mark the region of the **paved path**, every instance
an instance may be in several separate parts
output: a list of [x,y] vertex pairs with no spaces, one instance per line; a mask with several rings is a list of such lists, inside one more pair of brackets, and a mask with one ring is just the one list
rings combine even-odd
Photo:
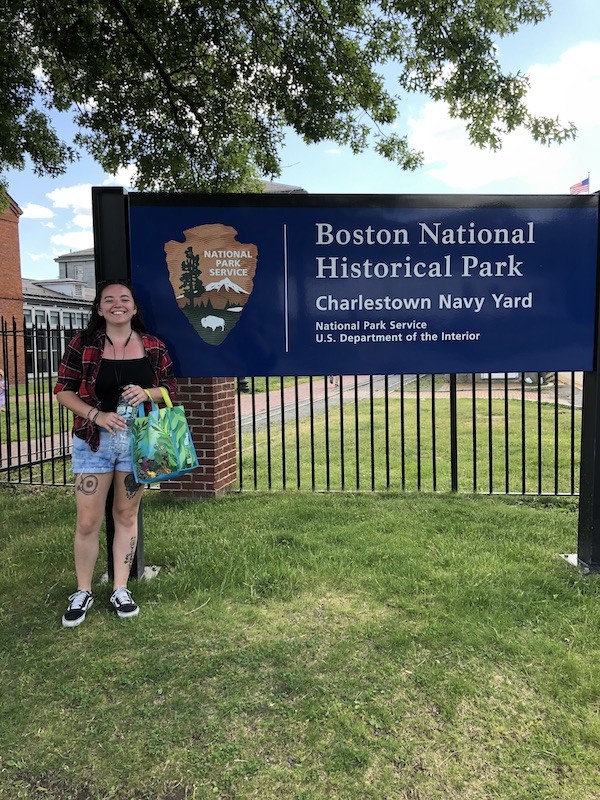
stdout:
[[[320,377],[313,378],[312,383],[308,380],[298,383],[296,395],[296,385],[286,387],[283,392],[284,419],[303,417],[310,414],[312,404],[313,413],[321,413],[326,407],[333,408],[339,406],[342,399],[344,403],[352,402],[357,397],[362,400],[370,394],[370,376],[352,376],[343,378],[339,384],[337,377],[333,380]],[[267,411],[272,425],[280,422],[282,405],[281,391],[279,387],[269,392],[261,392],[241,394],[239,408],[241,409],[242,431],[263,427],[267,421]],[[381,396],[385,391],[385,380],[383,376],[373,376],[373,392]],[[398,376],[391,376],[388,380],[388,390],[398,390],[400,383]],[[236,416],[240,414],[236,403]]]
[[[312,379],[312,404],[314,413],[339,406],[340,402],[351,403],[357,398],[361,400],[369,397],[372,391],[375,398],[384,396],[386,389],[385,376],[372,376],[372,389],[370,376],[351,376],[347,376],[340,379],[336,377],[334,383],[327,379],[319,377]],[[241,413],[241,426],[242,432],[265,426],[267,421],[267,402],[271,425],[281,422],[281,391],[279,387],[271,390],[268,397],[266,392],[239,394],[239,407],[236,401],[236,418]],[[311,384],[309,380],[298,384],[298,395],[295,386],[286,387],[283,392],[284,420],[309,415],[311,408]],[[571,374],[567,373],[565,377],[559,377],[557,393],[553,383],[542,387],[540,394],[542,402],[554,403],[556,398],[559,405],[571,406],[573,394],[574,406],[580,409],[582,402],[582,391],[575,381],[574,394],[571,389]],[[406,398],[416,397],[416,375],[404,375],[404,392]],[[508,382],[508,399],[519,400],[522,396],[521,380]],[[388,376],[387,390],[390,395],[399,394],[403,376]],[[504,380],[492,381],[491,392],[492,399],[505,399]],[[463,383],[459,381],[457,387],[457,397],[472,397],[473,387],[471,380]],[[436,398],[450,396],[450,383],[437,380],[435,394]],[[487,398],[491,395],[487,381],[480,381],[475,384],[476,397]],[[538,402],[538,386],[526,386],[525,399],[532,402]],[[424,376],[427,388],[421,386],[421,398],[431,397],[430,376]]]

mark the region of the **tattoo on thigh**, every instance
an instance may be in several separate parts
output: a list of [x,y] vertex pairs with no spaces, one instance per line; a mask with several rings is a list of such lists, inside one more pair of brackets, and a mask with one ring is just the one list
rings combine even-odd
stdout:
[[76,487],[77,490],[86,495],[92,495],[97,491],[99,483],[97,476],[93,475],[81,475]]
[[134,473],[128,473],[124,479],[124,485],[126,493],[128,499],[132,499],[140,488],[141,488],[141,484],[138,484],[135,480]]
[[135,536],[130,539],[130,552],[126,554],[125,559],[125,564],[132,564],[135,553],[136,546],[137,540]]

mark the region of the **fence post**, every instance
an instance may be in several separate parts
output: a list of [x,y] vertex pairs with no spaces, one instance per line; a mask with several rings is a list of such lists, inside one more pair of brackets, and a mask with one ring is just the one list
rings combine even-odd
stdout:
[[[130,257],[128,209],[126,192],[120,187],[92,187],[92,201],[95,271],[96,282],[115,279],[131,278]],[[113,579],[114,569],[112,552],[114,535],[114,523],[112,512],[114,493],[112,485],[107,496],[105,510],[105,518],[107,553],[107,569],[109,580]],[[141,579],[145,573],[142,507],[140,503],[138,514],[138,536],[137,545],[130,571],[130,579]]]
[[455,373],[449,375],[450,383],[450,456],[451,478],[451,491],[458,492],[458,436],[457,413],[457,377]]

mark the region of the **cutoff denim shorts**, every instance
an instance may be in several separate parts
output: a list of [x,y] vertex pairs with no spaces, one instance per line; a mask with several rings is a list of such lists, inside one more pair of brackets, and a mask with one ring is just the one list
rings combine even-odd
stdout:
[[109,473],[115,471],[132,472],[132,464],[130,448],[131,434],[129,430],[123,431],[121,435],[112,436],[108,431],[100,430],[100,445],[97,452],[92,451],[88,444],[77,436],[73,436],[71,471],[75,474],[92,474]]

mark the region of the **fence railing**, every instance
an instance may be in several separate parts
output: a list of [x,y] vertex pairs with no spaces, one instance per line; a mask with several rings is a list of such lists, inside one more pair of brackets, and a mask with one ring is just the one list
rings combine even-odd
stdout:
[[238,398],[238,474],[241,489],[377,490],[555,495],[574,495],[578,493],[581,414],[581,384],[576,373],[539,373],[497,376],[465,375],[344,376],[323,378],[261,379],[259,390]]
[[[571,495],[578,494],[582,394],[580,376],[575,373],[518,373],[498,375],[391,375],[249,378],[249,393],[238,392],[236,404],[237,428],[237,469],[239,490],[384,491],[388,490],[504,494]],[[70,468],[70,413],[58,404],[52,392],[57,361],[73,330],[19,327],[2,322],[0,362],[5,375],[5,405],[0,417],[0,482],[59,486],[72,483]]]

